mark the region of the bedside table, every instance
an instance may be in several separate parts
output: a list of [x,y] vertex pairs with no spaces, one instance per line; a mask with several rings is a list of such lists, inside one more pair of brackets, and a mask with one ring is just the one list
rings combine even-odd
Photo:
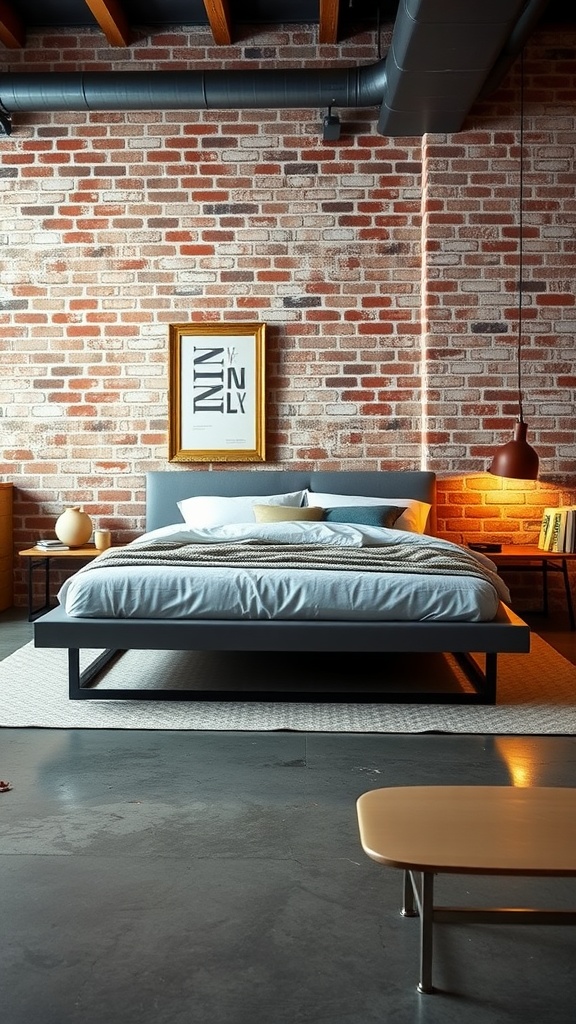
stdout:
[[[51,606],[50,601],[50,564],[52,560],[73,561],[83,560],[85,562],[92,560],[103,553],[92,544],[88,544],[81,547],[64,550],[47,550],[36,546],[19,551],[19,555],[28,560],[28,621],[32,621],[49,610]],[[33,608],[33,594],[34,572],[35,568],[44,568],[44,603],[41,607]]]
[[501,569],[507,568],[514,571],[534,571],[542,573],[542,592],[543,596],[542,607],[543,614],[548,615],[548,572],[560,572],[563,576],[567,608],[571,630],[576,630],[576,624],[568,570],[568,563],[576,561],[576,552],[554,552],[541,550],[535,545],[512,544],[503,546],[501,552],[487,553],[488,557]]

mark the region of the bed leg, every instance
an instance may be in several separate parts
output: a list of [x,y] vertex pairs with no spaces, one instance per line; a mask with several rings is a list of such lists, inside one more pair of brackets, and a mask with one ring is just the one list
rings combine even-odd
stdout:
[[122,652],[115,649],[104,650],[81,674],[80,669],[80,650],[76,648],[68,648],[69,699],[81,699],[90,695],[90,684],[99,673],[111,660]]
[[496,704],[497,676],[497,652],[486,652],[484,672],[474,658],[469,653],[461,652],[454,652],[454,656],[461,666],[474,687],[475,693],[473,703]]
[[485,658],[485,684],[484,688],[485,702],[491,704],[496,704],[497,670],[497,652],[487,652]]
[[79,649],[71,647],[68,651],[68,663],[69,685],[69,699],[77,699],[79,695],[80,685],[79,656]]

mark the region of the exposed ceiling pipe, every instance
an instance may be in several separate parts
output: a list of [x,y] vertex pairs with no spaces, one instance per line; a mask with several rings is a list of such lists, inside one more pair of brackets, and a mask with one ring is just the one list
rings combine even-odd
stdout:
[[29,73],[0,75],[0,103],[7,113],[28,111],[143,110],[285,108],[334,106],[341,107],[366,107],[381,104],[386,84],[385,61],[381,60],[374,65],[344,69],[312,69],[155,72]]
[[400,0],[388,56],[372,65],[343,69],[267,69],[218,71],[46,73],[0,74],[0,129],[9,135],[12,113],[34,111],[148,110],[306,108],[362,108],[379,105],[378,132],[387,136],[421,135],[427,132],[457,132],[473,104],[498,75],[503,75],[518,53],[550,0],[482,0],[482,4],[452,0]]
[[[400,0],[386,65],[387,86],[379,117],[378,130],[383,135],[421,135],[427,132],[458,132],[473,104],[481,94],[495,67],[506,69],[521,51],[527,32],[515,33],[515,27],[522,21],[531,31],[550,0],[483,0],[480,4],[458,0]],[[529,18],[523,19],[527,5],[530,9]]]
[[549,4],[550,0],[527,0],[526,5],[514,27],[506,44],[499,58],[495,63],[478,97],[483,98],[491,94],[498,86],[523,49],[526,42],[541,18],[545,9]]

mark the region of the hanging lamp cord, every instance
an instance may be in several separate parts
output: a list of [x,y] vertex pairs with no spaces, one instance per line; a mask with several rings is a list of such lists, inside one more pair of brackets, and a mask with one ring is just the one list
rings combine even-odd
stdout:
[[523,203],[524,184],[523,179],[524,151],[524,49],[520,56],[520,124],[519,143],[520,151],[519,184],[519,216],[518,220],[519,232],[518,292],[517,354],[517,380],[519,415],[519,422],[523,423],[523,404],[521,366],[521,359],[523,324]]

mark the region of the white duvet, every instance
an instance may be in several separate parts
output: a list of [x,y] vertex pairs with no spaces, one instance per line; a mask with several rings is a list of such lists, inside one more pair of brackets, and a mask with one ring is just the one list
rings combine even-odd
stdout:
[[[510,602],[510,594],[491,561],[485,555],[467,550],[489,573],[489,581],[471,576],[462,576],[322,570],[294,570],[204,567],[200,568],[170,566],[122,567],[106,566],[107,551],[68,579],[57,596],[66,613],[73,617],[235,619],[289,619],[382,621],[488,621],[494,618],[500,600]],[[193,530],[180,523],[147,533],[131,543],[129,547],[174,542],[207,544],[224,542],[240,544],[255,540],[278,544],[322,544],[356,547],[383,545],[421,544],[458,552],[458,546],[437,538],[378,527],[321,522],[301,521],[259,524],[247,523]]]

